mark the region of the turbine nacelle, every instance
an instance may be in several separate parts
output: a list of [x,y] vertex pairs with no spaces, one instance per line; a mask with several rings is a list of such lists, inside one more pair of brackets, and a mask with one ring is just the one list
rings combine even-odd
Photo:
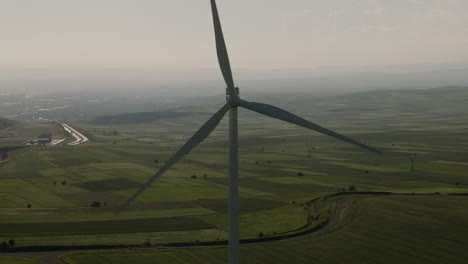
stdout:
[[233,88],[235,89],[226,88],[226,98],[227,104],[231,106],[231,107],[235,107],[239,106],[240,101],[239,92],[239,88],[237,87]]

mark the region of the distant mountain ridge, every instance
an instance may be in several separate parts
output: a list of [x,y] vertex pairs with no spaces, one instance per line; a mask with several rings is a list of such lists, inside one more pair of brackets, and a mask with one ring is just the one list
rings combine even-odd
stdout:
[[[279,69],[233,69],[238,84],[241,89],[245,88],[252,92],[269,91],[310,91],[314,92],[327,90],[338,91],[354,91],[391,89],[432,88],[430,87],[457,85],[461,86],[468,85],[468,60],[457,62],[411,64],[405,65],[358,66],[326,66],[317,68]],[[46,91],[53,92],[66,90],[87,91],[125,91],[131,89],[132,91],[151,90],[166,94],[180,94],[199,95],[199,91],[208,92],[225,92],[219,88],[224,86],[221,75],[218,69],[172,69],[104,68],[52,68],[50,69],[20,69],[12,70],[0,69],[0,87],[6,87],[3,92],[14,91],[26,91],[33,90],[37,93]]]

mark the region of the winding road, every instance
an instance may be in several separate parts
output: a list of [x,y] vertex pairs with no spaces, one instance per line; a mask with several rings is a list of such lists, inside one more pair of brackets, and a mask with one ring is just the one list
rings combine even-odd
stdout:
[[[272,243],[281,240],[289,240],[308,235],[313,235],[324,232],[337,224],[342,220],[344,212],[346,208],[355,198],[350,198],[346,199],[338,200],[327,224],[315,232],[299,234],[298,236],[287,238],[280,238],[274,241],[266,241],[264,242],[260,241],[254,243]],[[56,251],[34,252],[18,252],[6,253],[2,256],[10,257],[14,257],[27,258],[32,260],[41,261],[50,264],[62,264],[64,263],[60,258],[62,255],[73,252],[82,251],[84,250],[68,250],[64,251]],[[185,248],[183,247],[166,247],[169,248]],[[203,247],[209,247],[208,245]]]

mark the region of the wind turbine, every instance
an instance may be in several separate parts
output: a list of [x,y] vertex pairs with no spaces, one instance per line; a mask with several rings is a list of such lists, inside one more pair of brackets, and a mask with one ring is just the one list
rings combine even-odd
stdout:
[[266,104],[254,102],[250,102],[240,99],[239,94],[239,90],[234,83],[227,50],[224,39],[218,12],[215,0],[210,0],[211,4],[215,35],[218,61],[221,71],[226,84],[227,101],[187,142],[144,184],[130,197],[120,209],[122,211],[170,168],[178,161],[211,134],[211,133],[229,110],[229,198],[228,202],[229,222],[229,264],[238,264],[240,259],[239,254],[239,204],[238,181],[238,107],[242,107],[261,114],[313,130],[336,138],[376,153],[381,153],[376,149],[368,146],[350,138],[339,134],[306,120],[289,112],[274,106]]

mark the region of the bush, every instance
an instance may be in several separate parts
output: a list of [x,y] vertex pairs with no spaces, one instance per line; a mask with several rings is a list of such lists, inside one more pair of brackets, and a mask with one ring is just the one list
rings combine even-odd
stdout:
[[191,178],[192,179],[197,179],[197,176],[196,175],[192,175]]
[[142,246],[147,247],[151,247],[152,245],[151,241],[148,239],[146,239],[142,244]]
[[9,246],[12,247],[16,247],[16,243],[14,239],[10,239],[8,242]]
[[5,241],[3,241],[0,246],[2,252],[6,252],[10,247],[8,243]]
[[92,208],[97,208],[101,207],[101,202],[97,201],[92,202],[90,205]]
[[264,235],[263,232],[259,232],[258,236],[261,237],[265,236]]
[[301,172],[299,172],[298,171],[297,176],[303,176],[305,175]]

